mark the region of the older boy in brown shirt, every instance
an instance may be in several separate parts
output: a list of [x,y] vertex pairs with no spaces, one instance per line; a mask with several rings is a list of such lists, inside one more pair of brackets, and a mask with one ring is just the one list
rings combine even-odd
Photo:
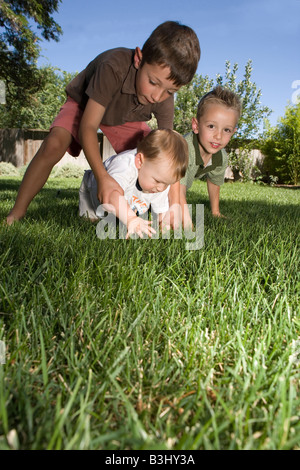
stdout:
[[[140,50],[139,46],[134,50],[120,48],[107,51],[97,57],[66,88],[68,99],[51,126],[51,131],[28,167],[20,187],[15,204],[7,218],[7,223],[10,224],[24,216],[29,204],[46,182],[54,165],[62,158],[66,151],[75,157],[83,149],[97,181],[99,199],[105,204],[113,190],[121,193],[121,188],[107,173],[99,155],[97,132],[100,127],[117,153],[135,147],[139,139],[149,133],[151,129],[144,123],[154,114],[157,120],[159,128],[173,128],[174,93],[183,85],[189,83],[195,74],[200,56],[199,40],[193,30],[176,22],[168,21],[157,27]],[[171,204],[179,202],[179,183],[175,183],[170,193]]]

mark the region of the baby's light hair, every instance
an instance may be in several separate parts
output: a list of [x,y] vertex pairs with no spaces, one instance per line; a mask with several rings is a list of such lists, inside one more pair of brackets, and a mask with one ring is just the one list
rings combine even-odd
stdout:
[[199,120],[204,113],[207,105],[211,103],[213,104],[217,104],[225,106],[236,111],[238,115],[238,119],[240,118],[242,111],[242,103],[241,99],[238,94],[235,93],[228,89],[218,85],[212,90],[203,96],[200,100],[198,105],[197,114],[197,120]]
[[142,141],[140,141],[137,147],[137,152],[141,152],[146,159],[154,160],[160,157],[162,153],[166,153],[170,159],[170,172],[173,171],[177,180],[181,179],[185,175],[189,160],[187,141],[177,132],[169,129],[155,129],[150,132]]

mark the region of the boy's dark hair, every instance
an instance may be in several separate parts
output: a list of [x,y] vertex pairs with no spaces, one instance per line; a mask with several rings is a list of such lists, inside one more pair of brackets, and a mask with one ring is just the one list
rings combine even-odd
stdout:
[[178,180],[184,177],[186,172],[189,160],[188,147],[187,141],[176,131],[168,129],[156,129],[152,131],[137,144],[137,152],[143,153],[144,157],[150,160],[158,159],[161,155],[162,152],[170,157],[170,172],[174,170],[174,174]]
[[168,78],[173,81],[176,86],[181,86],[189,83],[192,79],[197,69],[198,63],[200,59],[200,47],[198,38],[196,34],[190,27],[182,25],[174,21],[167,21],[158,26],[152,33],[143,46],[142,51],[142,61],[141,66],[145,63],[152,64],[156,64],[170,67],[171,72]]
[[238,115],[238,119],[240,118],[242,111],[242,103],[241,99],[238,94],[235,93],[228,89],[218,85],[212,90],[206,94],[200,99],[197,110],[197,120],[199,121],[200,118],[204,113],[206,106],[210,103],[219,104],[227,107],[236,111]]

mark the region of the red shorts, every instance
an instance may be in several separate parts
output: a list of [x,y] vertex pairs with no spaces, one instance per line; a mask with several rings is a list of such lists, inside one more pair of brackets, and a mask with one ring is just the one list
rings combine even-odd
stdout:
[[[120,125],[114,126],[109,126],[100,124],[99,128],[109,140],[116,153],[135,148],[138,142],[151,131],[148,125],[144,122],[131,122]],[[54,127],[61,127],[69,131],[73,138],[70,147],[66,150],[69,154],[75,157],[78,156],[82,148],[80,144],[78,133],[83,111],[75,100],[69,97],[65,103],[51,125],[50,130]]]

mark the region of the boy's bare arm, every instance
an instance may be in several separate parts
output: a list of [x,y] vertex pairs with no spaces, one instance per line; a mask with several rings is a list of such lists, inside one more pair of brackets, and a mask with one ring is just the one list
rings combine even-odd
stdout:
[[222,217],[222,215],[220,212],[219,208],[220,190],[220,186],[216,185],[209,180],[209,178],[207,178],[207,185],[209,197],[210,201],[211,211],[214,216]]
[[112,190],[109,195],[107,208],[105,203],[101,205],[110,212],[112,211],[109,206],[113,206],[113,210],[113,211],[117,218],[121,220],[125,224],[127,225],[127,221],[137,216],[133,210],[130,207],[127,201],[124,196],[124,191]]
[[186,199],[186,186],[182,184],[180,184],[180,204],[182,212],[182,224],[184,228],[192,228],[193,226],[192,221],[190,216]]
[[110,194],[114,190],[122,190],[119,185],[107,172],[100,157],[97,132],[106,109],[101,105],[90,98],[84,111],[79,130],[79,137],[86,157],[93,171],[97,184],[98,199],[104,203],[108,203]]
[[175,230],[177,229],[181,226],[182,220],[182,216],[180,208],[180,183],[178,180],[177,182],[171,185],[170,188],[168,198],[169,196],[169,204],[170,210],[169,208],[168,214],[165,219],[169,216],[169,226]]

